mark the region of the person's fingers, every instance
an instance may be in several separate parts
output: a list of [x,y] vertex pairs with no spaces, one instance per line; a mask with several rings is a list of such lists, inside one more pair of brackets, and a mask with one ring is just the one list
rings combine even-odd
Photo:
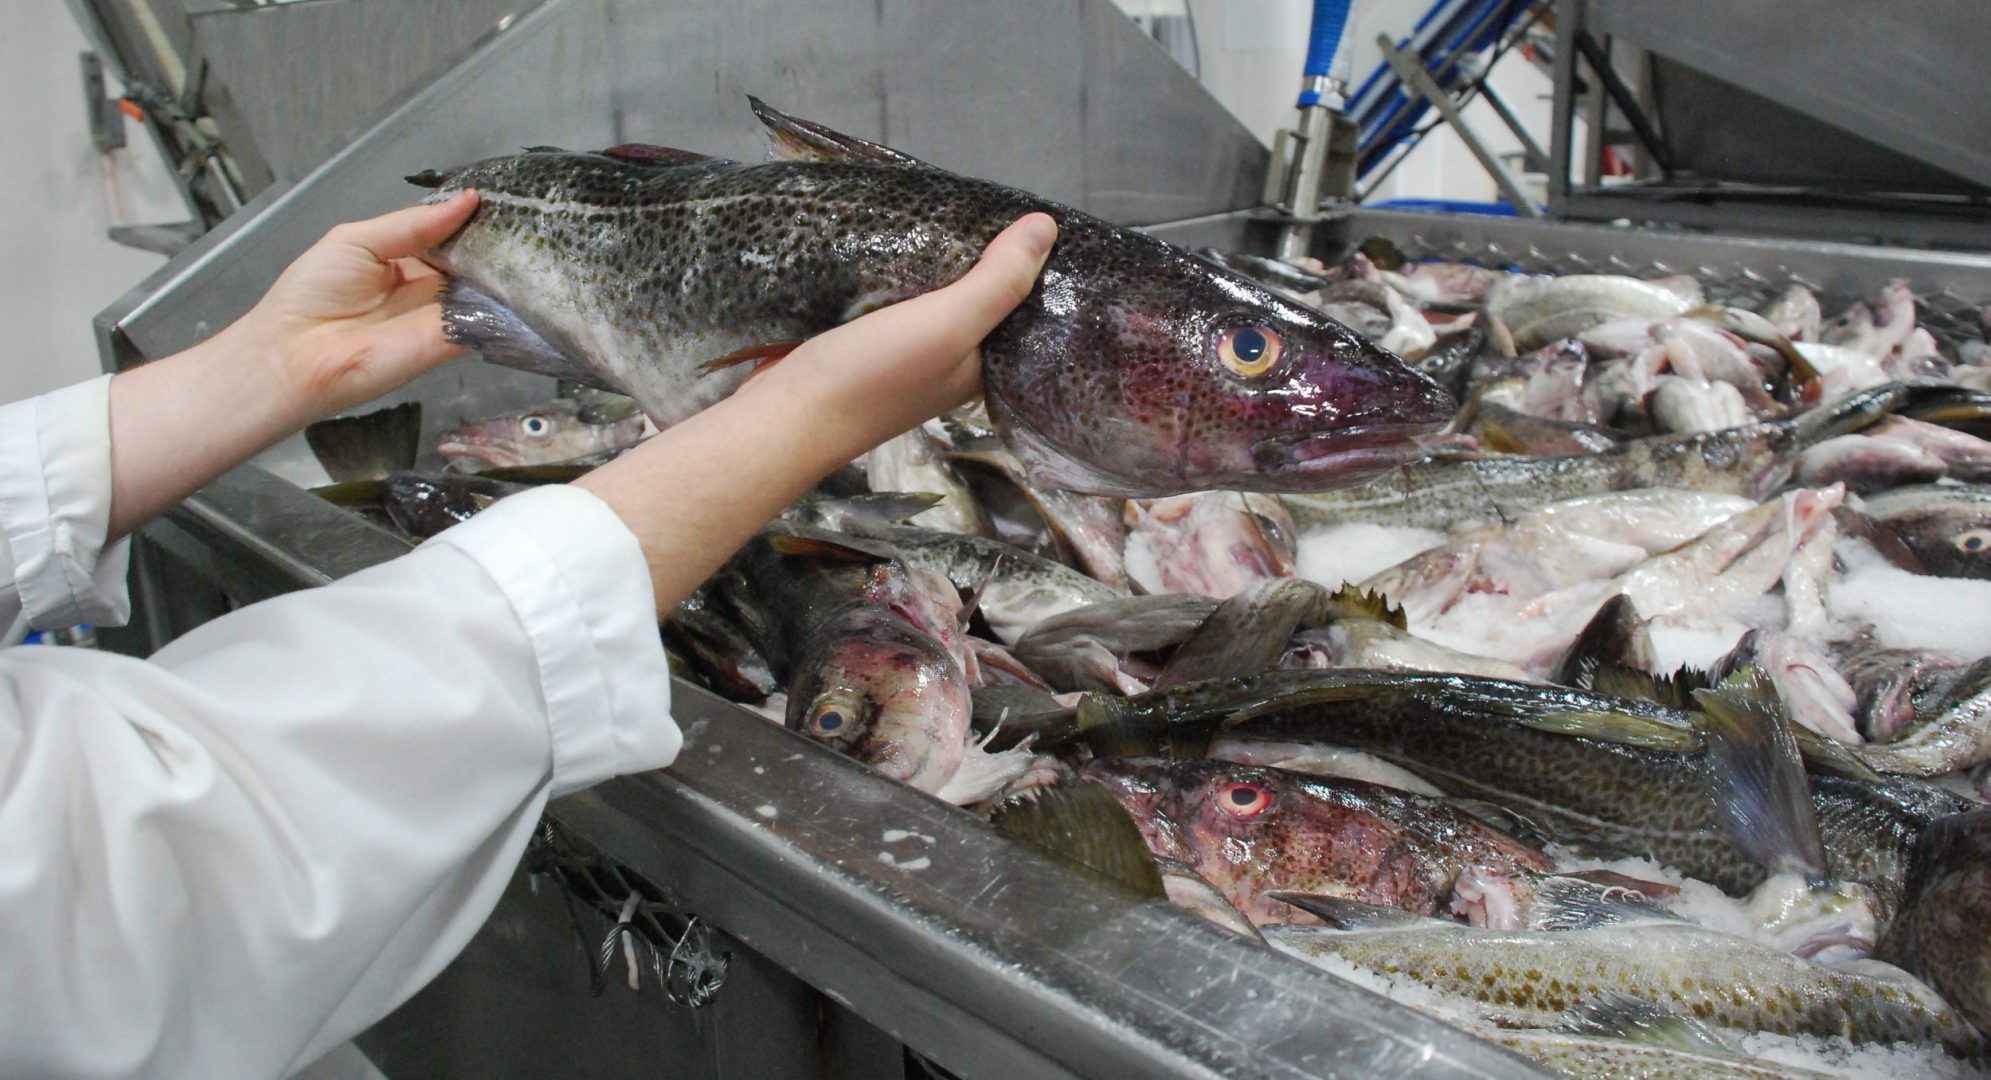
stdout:
[[412,257],[446,239],[462,227],[476,208],[478,200],[477,192],[465,190],[440,203],[418,205],[363,221],[349,223],[336,227],[328,236],[365,249],[381,262]]
[[369,400],[396,388],[428,370],[468,351],[447,339],[436,308],[427,305],[353,332],[345,371],[340,379],[345,396],[359,395],[358,400]]
[[1047,214],[1033,213],[1011,224],[985,248],[982,258],[968,273],[951,285],[878,310],[812,339],[812,354],[821,358],[857,356],[870,365],[882,343],[889,343],[889,352],[903,358],[958,358],[969,352],[1029,294],[1056,235],[1056,224]]
[[962,278],[925,298],[933,308],[945,303],[947,328],[952,331],[959,348],[949,347],[944,351],[965,352],[973,348],[1029,295],[1058,234],[1057,223],[1046,213],[1032,213],[1011,224],[988,245],[977,264]]

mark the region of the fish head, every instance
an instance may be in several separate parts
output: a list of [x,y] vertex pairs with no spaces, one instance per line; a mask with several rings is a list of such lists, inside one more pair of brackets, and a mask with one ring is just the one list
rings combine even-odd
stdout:
[[1318,311],[1158,240],[1069,215],[1034,293],[984,342],[985,388],[996,427],[1041,485],[1103,495],[1146,497],[1213,488],[1274,492],[1320,490],[1360,482],[1423,456],[1414,439],[1450,421],[1455,403],[1438,385],[1347,327]]
[[872,766],[878,772],[929,793],[938,791],[957,772],[965,752],[971,704],[967,680],[949,650],[889,608],[862,603],[844,609],[821,622],[790,683],[786,726]]
[[1177,859],[1203,874],[1258,923],[1306,918],[1261,894],[1282,887],[1329,894],[1365,872],[1348,864],[1348,859],[1370,860],[1343,847],[1348,843],[1377,845],[1376,851],[1391,847],[1393,830],[1372,816],[1315,796],[1307,777],[1277,769],[1210,761],[1100,758],[1086,764],[1081,774],[1101,782],[1128,808],[1156,855]]
[[568,461],[603,449],[600,426],[587,423],[579,417],[581,405],[573,399],[559,398],[539,403],[531,408],[474,422],[442,435],[438,441],[438,453],[459,467],[498,468]]
[[1908,508],[1890,513],[1884,520],[1885,527],[1903,542],[1928,572],[1942,577],[1991,578],[1991,496],[1991,491],[1982,488],[1932,489]]

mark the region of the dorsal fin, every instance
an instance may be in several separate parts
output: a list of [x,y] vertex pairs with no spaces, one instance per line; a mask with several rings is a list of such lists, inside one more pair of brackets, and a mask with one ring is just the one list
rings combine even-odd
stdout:
[[749,96],[750,107],[769,132],[772,155],[776,160],[846,162],[868,162],[926,167],[924,162],[889,147],[838,132],[825,126],[780,112],[756,97]]
[[719,160],[707,155],[685,150],[640,143],[626,143],[600,150],[598,154],[631,164],[661,166],[687,165]]

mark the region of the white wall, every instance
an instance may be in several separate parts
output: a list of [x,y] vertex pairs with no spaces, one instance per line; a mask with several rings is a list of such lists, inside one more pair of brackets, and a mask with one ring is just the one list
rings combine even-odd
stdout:
[[[1269,146],[1275,130],[1295,123],[1294,109],[1311,21],[1312,0],[1116,0],[1125,10],[1142,13],[1175,13],[1186,4],[1195,18],[1202,84]],[[1371,197],[1371,201],[1404,198],[1498,201],[1497,187],[1449,125],[1432,132]],[[1382,60],[1376,37],[1387,32],[1395,41],[1404,38],[1429,5],[1428,0],[1356,0],[1341,49],[1339,70],[1353,90]],[[1493,84],[1531,132],[1545,144],[1549,127],[1551,80],[1517,54],[1508,56],[1493,72]],[[1466,119],[1497,154],[1520,151],[1520,145],[1485,102],[1475,101],[1466,111]]]
[[109,225],[182,221],[187,214],[155,149],[139,124],[127,122],[128,147],[107,161],[98,155],[88,134],[78,56],[88,45],[62,0],[18,0],[8,5],[0,47],[0,145],[8,148],[0,163],[0,401],[12,401],[90,377],[102,370],[89,320],[163,262],[162,257],[114,245],[104,234]]

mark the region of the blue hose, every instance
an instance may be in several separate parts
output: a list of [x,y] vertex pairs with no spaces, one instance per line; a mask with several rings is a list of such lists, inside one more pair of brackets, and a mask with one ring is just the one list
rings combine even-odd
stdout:
[[[1348,19],[1351,0],[1315,0],[1308,51],[1303,72],[1306,78],[1329,75]],[[1297,103],[1301,108],[1319,104],[1319,94],[1309,87],[1302,92]]]

